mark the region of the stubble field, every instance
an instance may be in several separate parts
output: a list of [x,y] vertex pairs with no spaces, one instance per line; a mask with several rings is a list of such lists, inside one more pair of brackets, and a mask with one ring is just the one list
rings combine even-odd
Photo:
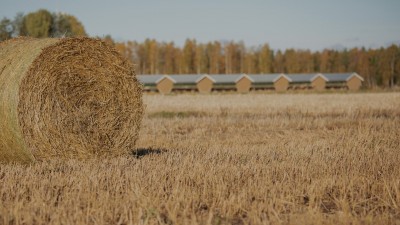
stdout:
[[112,159],[93,159],[89,161],[71,161],[51,160],[29,165],[0,165],[0,224],[339,224],[400,224],[400,93],[282,94],[251,93],[247,94],[216,94],[144,95],[144,102],[147,106],[139,140],[131,155]]

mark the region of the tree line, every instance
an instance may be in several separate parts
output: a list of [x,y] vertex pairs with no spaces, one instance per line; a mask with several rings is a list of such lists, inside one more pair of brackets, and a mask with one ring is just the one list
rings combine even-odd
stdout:
[[25,16],[23,13],[19,13],[12,19],[4,17],[0,22],[0,41],[6,40],[14,37],[21,36],[29,36],[38,38],[51,37],[60,37],[83,36],[87,35],[83,25],[77,18],[71,15],[64,13],[52,13],[46,10],[42,9],[35,12],[29,13]]
[[[377,49],[355,48],[341,50],[327,49],[320,51],[315,51],[296,49],[274,50],[267,44],[254,47],[245,46],[244,42],[224,41],[214,41],[206,43],[199,43],[194,39],[187,39],[183,46],[179,46],[171,42],[159,42],[153,39],[147,39],[142,42],[133,41],[121,42],[116,42],[108,34],[104,40],[114,45],[121,54],[135,64],[137,74],[222,74],[243,73],[251,74],[270,73],[315,73],[356,72],[365,78],[365,86],[370,87],[382,86],[387,87],[400,86],[400,46],[394,45]],[[14,19],[3,18],[0,22],[0,41],[19,36],[30,36],[39,38],[46,37],[63,37],[87,35],[81,22],[74,16],[63,13],[52,13],[46,10],[41,10],[24,15],[21,13],[17,14]]]
[[158,42],[153,39],[148,39],[143,42],[130,41],[124,42],[114,42],[115,46],[121,54],[132,61],[136,66],[136,73],[141,74],[221,74],[244,73],[249,74],[272,73],[317,73],[356,72],[365,78],[365,86],[374,87],[378,86],[391,87],[400,85],[400,47],[397,45],[376,49],[356,48],[340,50],[326,49],[319,51],[301,50],[297,49],[273,50],[266,44],[250,48],[245,46],[243,42],[222,42],[216,41],[205,43],[198,43],[193,39],[187,39],[182,47],[176,45],[172,42]]

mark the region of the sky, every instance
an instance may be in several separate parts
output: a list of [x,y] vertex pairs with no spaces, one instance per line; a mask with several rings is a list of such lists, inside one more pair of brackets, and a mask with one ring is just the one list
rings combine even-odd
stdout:
[[288,48],[318,50],[329,48],[339,49],[357,47],[376,48],[385,47],[393,43],[400,44],[400,0],[145,0],[139,1],[133,0],[0,0],[0,17],[12,18],[19,12],[27,13],[42,9],[46,9],[52,12],[62,12],[74,15],[81,21],[89,35],[102,37],[108,34],[118,41],[124,41],[133,40],[141,42],[148,38],[169,42],[172,41],[178,45],[183,45],[187,38],[195,39],[199,42],[203,43],[211,41],[242,41],[248,46],[256,47],[267,42],[272,49],[279,49],[284,50]]

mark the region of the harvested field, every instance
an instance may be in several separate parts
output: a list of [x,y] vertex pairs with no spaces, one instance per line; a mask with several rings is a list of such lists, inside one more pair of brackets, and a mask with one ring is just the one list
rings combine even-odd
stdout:
[[129,156],[110,159],[94,158],[88,161],[66,160],[51,160],[30,165],[0,165],[0,224],[233,224],[400,224],[400,93],[294,94],[254,94],[180,95],[144,95],[143,101],[147,106],[137,147]]

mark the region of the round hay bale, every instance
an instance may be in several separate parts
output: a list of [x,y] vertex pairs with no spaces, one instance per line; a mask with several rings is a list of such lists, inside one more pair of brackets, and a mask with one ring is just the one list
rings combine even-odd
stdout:
[[101,40],[88,38],[37,39],[29,38],[17,38],[0,43],[0,161],[15,161],[30,162],[36,160],[44,160],[52,157],[81,159],[96,156],[115,156],[124,154],[133,149],[137,139],[143,114],[142,93],[142,88],[135,75],[133,67],[128,61],[123,59],[113,47]]

